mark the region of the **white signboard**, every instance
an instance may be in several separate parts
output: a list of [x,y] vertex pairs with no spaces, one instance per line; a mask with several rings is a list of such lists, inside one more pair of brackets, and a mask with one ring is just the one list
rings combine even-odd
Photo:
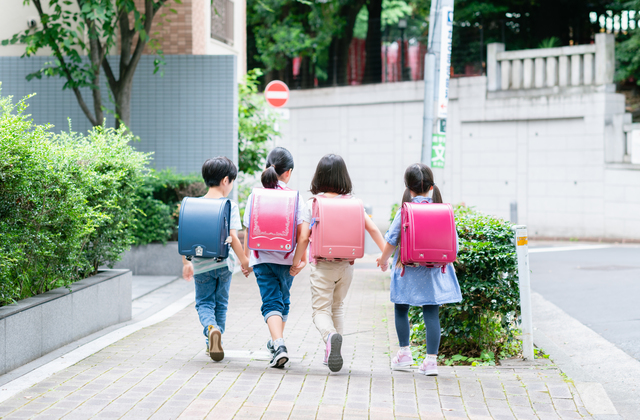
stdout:
[[443,7],[441,13],[442,22],[441,27],[442,31],[440,41],[440,65],[437,110],[437,117],[444,120],[447,116],[449,85],[451,60],[453,25],[453,8],[449,7]]

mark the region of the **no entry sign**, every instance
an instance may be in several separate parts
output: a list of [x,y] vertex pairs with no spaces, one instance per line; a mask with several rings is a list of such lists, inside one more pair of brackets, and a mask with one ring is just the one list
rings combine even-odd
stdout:
[[275,108],[279,108],[285,105],[289,98],[289,89],[285,83],[278,80],[274,80],[267,85],[265,89],[265,97],[268,104]]

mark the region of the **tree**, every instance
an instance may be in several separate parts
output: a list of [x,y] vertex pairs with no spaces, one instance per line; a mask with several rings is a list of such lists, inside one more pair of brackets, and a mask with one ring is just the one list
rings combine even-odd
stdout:
[[[163,62],[159,41],[151,36],[151,25],[160,8],[169,0],[76,0],[77,10],[73,9],[73,2],[69,0],[49,0],[50,13],[44,11],[41,0],[24,0],[25,5],[32,1],[38,13],[41,23],[38,28],[15,34],[11,39],[2,41],[3,45],[19,43],[27,44],[23,57],[33,55],[44,48],[50,48],[54,59],[38,71],[27,76],[28,80],[45,76],[60,77],[66,80],[64,87],[73,91],[80,107],[93,126],[103,125],[105,111],[100,84],[101,68],[104,72],[111,95],[115,104],[116,127],[130,125],[130,105],[133,77],[145,47],[158,54],[159,58],[155,60],[156,73]],[[108,56],[109,52],[117,46],[120,50],[118,68],[114,71]],[[86,103],[80,89],[86,87],[90,88],[93,101],[93,112]],[[136,3],[143,3],[143,13],[139,11]],[[173,0],[180,5],[182,0]],[[172,13],[177,13],[174,9],[170,9]]]

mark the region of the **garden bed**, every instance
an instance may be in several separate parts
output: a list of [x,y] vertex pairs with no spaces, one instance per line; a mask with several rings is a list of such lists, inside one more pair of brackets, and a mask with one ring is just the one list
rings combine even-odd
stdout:
[[62,287],[28,298],[21,300],[14,304],[0,307],[0,374],[3,374],[45,355],[58,348],[112,325],[131,320],[131,284],[132,276],[130,270],[101,270],[91,277],[76,282],[66,287]]

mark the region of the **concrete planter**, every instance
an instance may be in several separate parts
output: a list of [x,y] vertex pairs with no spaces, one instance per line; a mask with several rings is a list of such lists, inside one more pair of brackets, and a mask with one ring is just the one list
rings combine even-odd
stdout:
[[174,242],[169,242],[165,245],[158,243],[153,243],[145,245],[133,247],[122,255],[122,259],[114,265],[114,268],[131,270],[134,275],[161,275],[165,276],[172,275],[180,276],[182,273],[182,258],[178,253],[178,244],[175,240]]
[[38,358],[58,348],[109,326],[131,320],[131,272],[127,270],[105,270],[92,277],[76,282],[70,286],[71,291],[63,287],[18,302],[12,305],[0,307],[0,374],[3,374]]

